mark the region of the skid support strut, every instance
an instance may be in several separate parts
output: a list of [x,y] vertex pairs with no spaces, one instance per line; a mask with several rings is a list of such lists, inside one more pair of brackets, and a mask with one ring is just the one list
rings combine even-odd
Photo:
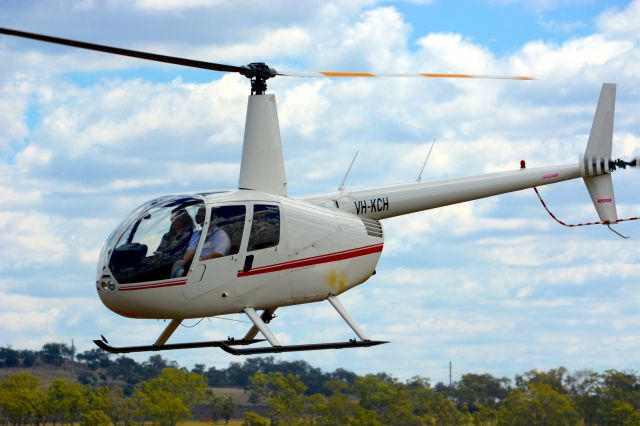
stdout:
[[[269,324],[271,320],[275,317],[274,313],[277,308],[268,308],[263,311],[260,317],[265,324]],[[243,339],[246,340],[254,339],[259,331],[258,326],[257,328],[254,324],[244,337]]]
[[347,323],[359,338],[363,341],[370,341],[370,340],[359,326],[353,319],[341,303],[336,296],[330,295],[327,299],[331,304]]
[[172,319],[160,336],[158,338],[154,344],[154,346],[163,346],[181,323],[183,319]]
[[254,324],[269,342],[273,346],[281,346],[281,345],[275,336],[252,307],[244,307],[243,311],[251,320]]

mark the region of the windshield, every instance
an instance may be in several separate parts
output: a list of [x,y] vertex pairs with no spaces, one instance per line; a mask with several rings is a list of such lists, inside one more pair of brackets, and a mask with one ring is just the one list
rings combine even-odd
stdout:
[[176,262],[182,261],[192,236],[201,227],[202,221],[197,216],[200,208],[204,209],[204,204],[201,199],[190,197],[166,197],[158,202],[151,202],[134,212],[131,218],[125,221],[113,238],[119,238],[109,258],[109,267],[114,277],[121,283],[143,282],[161,280],[183,276],[185,272],[182,268],[176,273]]

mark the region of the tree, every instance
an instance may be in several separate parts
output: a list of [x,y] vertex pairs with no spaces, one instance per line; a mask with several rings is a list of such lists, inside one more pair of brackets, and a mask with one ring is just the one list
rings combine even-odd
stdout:
[[40,407],[45,404],[45,397],[43,393],[39,388],[39,379],[31,374],[25,373],[18,373],[0,380],[0,409],[11,419],[14,424],[27,422],[33,419],[38,419],[41,412]]
[[640,414],[635,410],[631,404],[621,401],[613,401],[612,408],[606,420],[601,424],[621,426],[640,426]]
[[113,379],[125,381],[127,384],[124,389],[125,394],[130,395],[132,394],[134,385],[142,381],[145,375],[144,368],[134,360],[125,356],[121,356],[109,365],[107,371],[107,375]]
[[477,410],[472,414],[474,425],[479,426],[493,426],[497,424],[498,420],[498,411],[495,409],[483,406],[483,405],[478,403],[476,406]]
[[110,358],[111,354],[103,350],[99,349],[93,349],[77,354],[77,359],[87,365],[91,369],[95,370],[99,368],[105,369],[109,367],[111,363]]
[[558,367],[558,368],[550,370],[546,372],[540,372],[534,369],[524,373],[524,376],[516,375],[516,386],[525,391],[530,384],[545,384],[549,386],[557,392],[565,394],[569,392],[565,386],[565,378],[568,372],[566,368],[562,367]]
[[205,377],[190,372],[185,369],[165,368],[159,376],[143,383],[142,390],[135,394],[140,400],[143,407],[156,422],[163,425],[174,425],[177,421],[189,418],[191,415],[190,408],[204,399],[206,387]]
[[145,379],[148,379],[156,377],[161,374],[163,370],[168,368],[177,369],[178,365],[177,362],[173,361],[166,360],[159,355],[154,355],[149,357],[147,361],[143,362],[142,367],[144,371],[144,375]]
[[189,407],[184,403],[180,397],[175,394],[165,390],[155,388],[147,390],[143,393],[138,392],[136,393],[140,399],[145,412],[159,425],[164,426],[174,426],[178,421],[188,419],[190,415]]
[[110,395],[111,407],[110,411],[106,412],[114,424],[122,424],[127,425],[131,423],[133,419],[142,419],[144,416],[142,402],[138,397],[125,395],[122,387],[118,386],[110,389]]
[[113,402],[111,396],[111,391],[108,387],[105,386],[101,387],[96,387],[86,388],[86,394],[87,406],[94,410],[98,410],[102,412],[106,415],[113,411]]
[[193,370],[192,368],[191,372],[196,374],[203,375],[205,374],[205,364],[197,364],[199,363],[195,364]]
[[0,367],[15,367],[19,365],[19,355],[18,351],[14,350],[10,347],[0,348]]
[[81,384],[60,379],[55,379],[47,391],[51,412],[54,422],[58,421],[72,424],[78,420],[81,414],[88,406],[86,396],[86,388]]
[[80,421],[80,426],[111,426],[111,420],[103,411],[99,410],[91,410],[82,414]]
[[250,385],[250,389],[252,396],[255,400],[265,399],[269,406],[269,411],[271,424],[275,426],[282,424],[287,425],[292,425],[300,423],[304,412],[305,402],[303,395],[307,387],[295,376],[290,374],[286,376],[281,373],[273,373],[269,374],[257,373],[251,378]]
[[461,411],[458,410],[453,402],[447,398],[446,394],[433,390],[428,386],[428,382],[424,380],[415,379],[406,386],[413,413],[418,418],[420,423],[439,425],[466,425],[470,423],[472,418],[467,412],[466,407]]
[[65,359],[71,359],[73,355],[74,350],[63,343],[46,343],[42,348],[39,354],[41,359],[44,363],[57,366],[61,366],[64,362]]
[[385,374],[377,374],[358,378],[350,390],[360,399],[359,405],[366,410],[374,411],[379,419],[384,424],[409,425],[418,424],[420,421],[419,417],[414,412],[414,407],[412,403],[411,394],[407,386],[396,382],[396,380]]
[[208,399],[208,403],[213,421],[216,422],[221,418],[225,418],[225,423],[228,423],[234,412],[236,408],[236,404],[230,396],[219,395],[217,394],[209,393]]
[[498,415],[498,425],[523,426],[563,426],[576,424],[579,419],[567,396],[553,389],[549,384],[530,384],[527,391],[520,389],[513,389],[500,408]]
[[19,356],[22,361],[23,368],[24,367],[32,367],[35,363],[37,359],[37,354],[35,351],[29,350],[20,350],[19,352]]
[[325,381],[324,387],[331,392],[331,396],[328,398],[321,394],[315,394],[307,397],[307,401],[308,411],[312,419],[317,419],[317,423],[325,426],[358,425],[382,425],[378,419],[376,412],[370,409],[366,409],[359,405],[356,399],[348,393],[350,389],[348,384],[342,381],[336,380]]
[[607,370],[602,375],[602,392],[608,399],[614,399],[629,403],[635,410],[640,410],[640,378],[631,372],[625,372],[613,370]]
[[459,408],[466,408],[472,413],[478,410],[478,404],[491,408],[496,409],[498,405],[508,394],[509,379],[505,378],[500,379],[496,378],[489,374],[464,374],[457,384],[453,392],[458,404]]
[[268,426],[269,422],[261,416],[254,412],[248,411],[249,412],[245,412],[244,419],[244,420],[242,424],[244,426]]
[[350,371],[346,370],[342,368],[337,368],[334,372],[330,374],[330,379],[344,382],[350,386],[354,383],[358,376],[354,373]]

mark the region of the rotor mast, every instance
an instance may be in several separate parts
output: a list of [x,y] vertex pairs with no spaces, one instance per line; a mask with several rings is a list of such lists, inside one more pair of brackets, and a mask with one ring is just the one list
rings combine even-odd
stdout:
[[276,71],[264,63],[252,63],[243,67],[242,74],[251,80],[251,94],[248,99],[244,138],[239,180],[239,189],[255,190],[281,196],[287,196],[287,185],[275,95],[266,93],[268,79],[276,76]]

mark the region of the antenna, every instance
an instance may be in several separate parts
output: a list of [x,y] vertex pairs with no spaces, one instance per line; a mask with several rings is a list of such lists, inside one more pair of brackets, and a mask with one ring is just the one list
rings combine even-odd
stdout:
[[356,159],[359,152],[357,150],[346,173],[338,189],[341,193],[345,189],[344,185],[349,174]]
[[417,182],[421,182],[422,181],[421,177],[424,170],[427,162],[429,158],[433,148],[435,144],[436,138],[433,139],[433,140],[427,156],[424,162],[421,170],[419,175],[417,179]]

